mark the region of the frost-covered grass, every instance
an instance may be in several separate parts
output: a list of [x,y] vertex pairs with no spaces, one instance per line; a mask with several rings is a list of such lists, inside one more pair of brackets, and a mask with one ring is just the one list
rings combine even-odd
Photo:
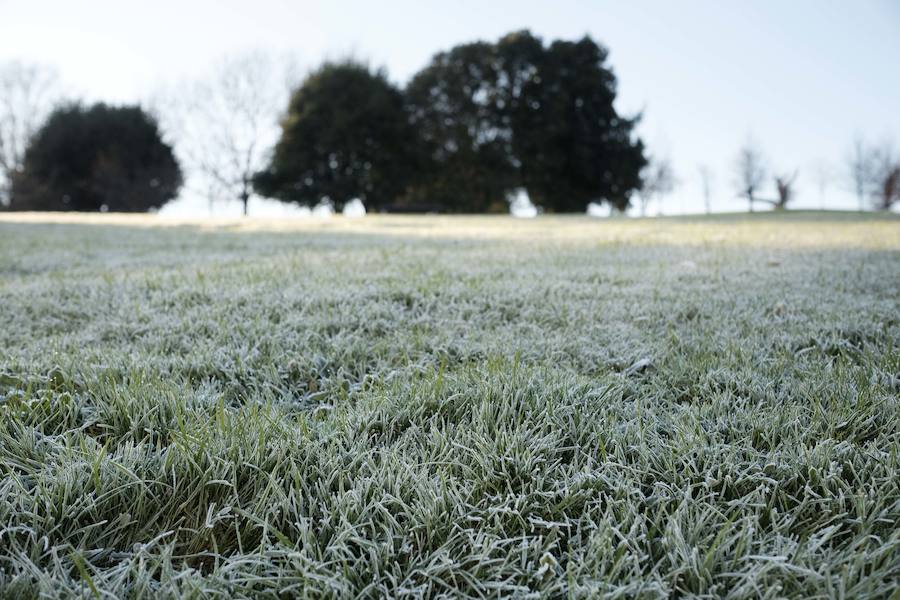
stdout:
[[900,578],[900,219],[855,215],[787,214],[707,219],[620,220],[411,217],[162,225],[152,218],[6,215],[0,227],[0,597],[200,598],[205,597],[567,597],[890,598]]

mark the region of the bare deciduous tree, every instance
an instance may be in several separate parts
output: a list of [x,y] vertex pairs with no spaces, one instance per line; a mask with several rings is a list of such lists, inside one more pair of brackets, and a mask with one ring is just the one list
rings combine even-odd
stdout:
[[752,138],[748,138],[739,151],[735,164],[736,182],[740,196],[747,198],[750,212],[754,211],[754,202],[758,199],[757,195],[764,182],[766,175],[765,159],[761,150]]
[[266,54],[254,52],[228,58],[216,65],[208,79],[181,84],[174,92],[165,93],[156,108],[167,134],[174,139],[178,153],[187,169],[191,188],[206,196],[211,203],[223,197],[241,201],[244,216],[248,211],[249,201],[253,194],[252,177],[264,166],[266,154],[278,137],[278,115],[286,107],[290,85],[288,68]]
[[889,210],[900,201],[900,160],[895,153],[893,144],[888,139],[879,145],[868,145],[861,138],[857,137],[847,158],[847,175],[860,204],[860,210],[864,210],[866,199],[870,201],[872,207],[877,210]]
[[833,169],[829,163],[822,159],[817,159],[812,166],[812,174],[818,191],[820,206],[824,211],[826,204],[826,190],[832,181],[833,175]]
[[661,158],[651,158],[641,173],[642,187],[638,192],[640,203],[641,216],[645,216],[647,207],[652,199],[670,194],[675,189],[676,181],[671,162],[666,156]]
[[871,168],[871,161],[870,152],[865,143],[861,137],[855,137],[851,150],[847,156],[847,172],[851,187],[857,198],[860,211],[864,210],[868,187],[870,183],[871,176],[870,172]]
[[711,194],[713,175],[711,168],[707,165],[703,164],[698,167],[700,175],[703,193],[705,210],[707,214],[711,214]]
[[893,146],[888,141],[872,149],[868,161],[869,166],[867,179],[869,191],[875,210],[890,210],[896,202],[900,202],[900,160],[896,157]]
[[798,174],[795,170],[792,174],[775,175],[774,180],[777,194],[777,198],[773,201],[769,201],[776,210],[784,210],[795,194],[795,190],[794,186]]
[[31,137],[41,125],[59,98],[59,85],[56,72],[48,67],[14,61],[0,64],[0,206],[9,205],[12,179],[22,168],[26,148]]

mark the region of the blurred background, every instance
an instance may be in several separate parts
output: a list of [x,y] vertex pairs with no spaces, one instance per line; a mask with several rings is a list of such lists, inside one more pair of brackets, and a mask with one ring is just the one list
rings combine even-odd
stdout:
[[[289,97],[325,63],[363,65],[402,92],[434,62],[434,55],[479,40],[494,44],[514,32],[527,31],[547,47],[557,40],[576,42],[587,36],[608,54],[602,64],[616,77],[614,107],[622,120],[640,116],[629,135],[642,143],[647,165],[640,165],[643,196],[636,186],[627,197],[629,215],[747,211],[747,179],[756,180],[757,210],[771,209],[788,186],[789,208],[857,210],[877,208],[879,187],[900,155],[900,76],[900,4],[894,0],[839,1],[675,2],[647,0],[632,2],[557,0],[553,2],[496,1],[292,2],[278,0],[177,2],[0,0],[0,66],[5,74],[2,100],[9,114],[24,110],[15,86],[31,76],[33,97],[25,101],[32,137],[54,106],[79,101],[84,108],[99,102],[114,106],[139,106],[157,121],[161,137],[177,156],[183,182],[159,210],[163,215],[239,215],[246,204],[251,215],[305,214],[320,206],[314,191],[301,201],[276,183],[251,179],[272,165],[273,149],[285,135],[278,122],[288,116]],[[571,211],[607,215],[618,202],[598,195],[596,203],[582,202]],[[521,214],[532,214],[528,192],[513,185],[504,192]],[[402,206],[427,211],[431,196],[425,193]],[[355,210],[353,189],[331,204]],[[262,187],[289,201],[265,200]],[[470,210],[498,210],[495,203],[487,202]],[[379,208],[394,206],[382,198]]]

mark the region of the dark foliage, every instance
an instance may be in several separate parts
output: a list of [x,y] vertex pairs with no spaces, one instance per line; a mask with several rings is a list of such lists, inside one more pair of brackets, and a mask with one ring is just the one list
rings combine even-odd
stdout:
[[795,184],[797,176],[797,171],[789,175],[779,175],[775,176],[774,181],[777,194],[777,199],[771,203],[776,210],[784,210],[795,195]]
[[507,191],[519,184],[518,169],[512,157],[512,134],[507,107],[503,105],[498,84],[501,78],[497,57],[497,48],[491,44],[480,42],[458,46],[447,52],[437,54],[428,65],[413,78],[406,91],[410,119],[418,134],[428,161],[425,168],[418,173],[412,195],[420,201],[436,202],[449,212],[483,212],[497,205],[505,207],[504,196]]
[[355,63],[327,64],[309,77],[294,93],[269,167],[255,176],[254,187],[261,194],[311,206],[327,196],[339,209],[349,198],[360,197],[370,209],[419,211],[439,209],[449,212],[506,212],[506,195],[523,186],[535,202],[552,212],[582,211],[590,201],[606,201],[622,209],[641,184],[640,172],[646,163],[642,143],[633,135],[637,119],[622,118],[615,110],[616,80],[606,63],[606,50],[590,39],[546,45],[528,31],[509,34],[495,43],[479,42],[461,45],[439,54],[411,80],[403,95],[381,74]]
[[480,212],[504,205],[504,195],[516,187],[525,187],[534,201],[552,212],[583,211],[587,202],[605,200],[622,209],[628,205],[631,193],[640,187],[640,170],[646,163],[641,142],[632,135],[637,120],[620,117],[613,106],[617,80],[605,63],[607,51],[588,37],[576,42],[557,41],[548,46],[528,31],[509,34],[494,44],[482,42],[462,45],[435,56],[429,65],[413,78],[406,91],[410,118],[419,133],[430,164],[416,181],[415,194],[439,202],[452,212]]
[[384,73],[371,71],[364,65],[352,62],[326,64],[307,78],[293,94],[282,127],[282,133],[269,166],[254,178],[254,187],[261,194],[309,206],[326,197],[339,209],[349,200],[359,197],[370,210],[383,208],[404,192],[411,171],[416,165],[415,136],[406,118],[401,92],[388,81]]
[[163,142],[156,121],[138,106],[113,107],[102,103],[87,107],[71,105],[56,109],[32,139],[25,154],[24,167],[13,179],[11,210],[48,210],[142,212],[158,208],[175,197],[182,183],[182,173],[170,146]]
[[867,159],[867,182],[875,210],[890,210],[896,203],[900,202],[900,160],[895,157],[893,146],[889,142],[870,150]]

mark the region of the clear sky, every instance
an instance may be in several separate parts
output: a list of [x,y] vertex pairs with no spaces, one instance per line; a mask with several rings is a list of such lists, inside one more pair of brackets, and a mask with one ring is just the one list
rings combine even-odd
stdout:
[[372,1],[88,0],[79,1],[0,0],[0,60],[16,58],[54,65],[73,94],[86,100],[132,102],[147,99],[164,83],[197,75],[222,56],[260,48],[291,57],[308,69],[324,59],[352,54],[388,69],[393,80],[402,84],[436,52],[473,39],[494,39],[511,30],[527,28],[546,39],[575,38],[588,34],[608,47],[619,84],[618,109],[624,113],[645,112],[640,131],[652,152],[670,155],[681,184],[664,208],[669,213],[702,208],[698,164],[707,163],[714,171],[714,210],[740,210],[745,204],[735,197],[731,168],[738,146],[751,134],[764,149],[773,171],[799,171],[797,206],[818,207],[822,203],[813,174],[818,163],[830,164],[834,177],[823,201],[831,208],[855,206],[843,178],[843,160],[855,134],[877,141],[892,138],[900,151],[900,0],[806,0],[712,1],[622,0]]

